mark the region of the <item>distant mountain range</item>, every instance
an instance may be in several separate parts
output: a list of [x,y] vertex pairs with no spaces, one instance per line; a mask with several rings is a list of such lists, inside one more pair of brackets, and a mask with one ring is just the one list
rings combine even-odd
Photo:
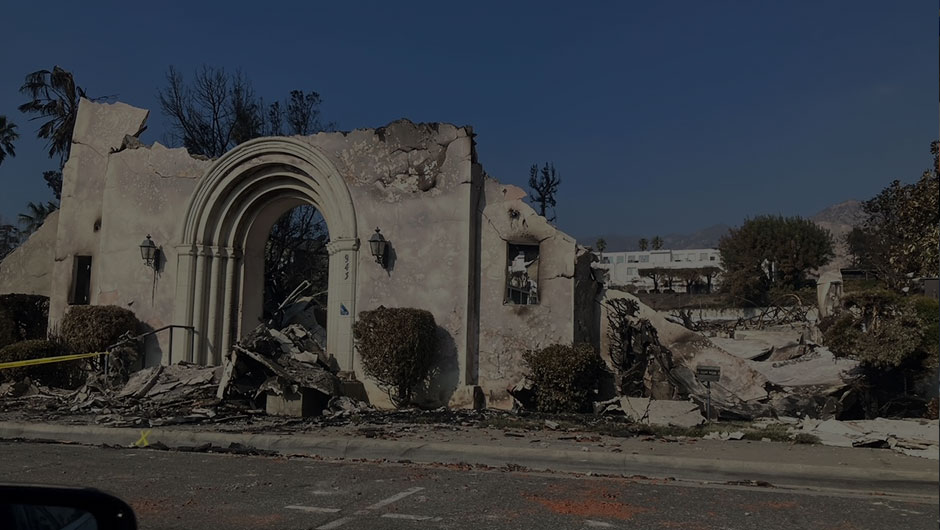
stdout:
[[[846,234],[864,219],[860,201],[848,200],[826,208],[809,218],[818,225],[830,231],[835,242],[838,265],[843,268],[848,265],[847,250],[843,242]],[[670,234],[661,236],[664,241],[663,249],[677,250],[703,248],[716,248],[721,237],[728,233],[731,227],[723,224],[717,224],[690,234]],[[607,244],[606,250],[610,252],[632,251],[639,250],[638,241],[644,237],[651,239],[649,235],[602,234],[578,239],[579,243],[586,246],[593,246],[598,238],[603,238]]]
[[846,268],[852,264],[845,241],[845,237],[852,229],[863,221],[865,217],[860,200],[849,200],[828,207],[810,218],[814,222],[821,227],[827,229],[831,233],[834,243],[836,256],[828,267]]

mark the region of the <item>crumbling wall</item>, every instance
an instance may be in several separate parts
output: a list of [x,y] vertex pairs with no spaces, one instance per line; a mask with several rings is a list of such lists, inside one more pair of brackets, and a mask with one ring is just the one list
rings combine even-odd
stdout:
[[[438,325],[442,347],[435,380],[423,397],[427,404],[446,404],[456,389],[467,381],[468,323],[474,316],[467,282],[471,276],[473,256],[471,209],[474,181],[472,167],[474,151],[471,129],[447,124],[415,124],[407,120],[400,120],[378,129],[357,130],[347,133],[324,133],[302,138],[328,155],[348,185],[355,206],[360,244],[355,313],[374,309],[380,305],[426,309],[432,313]],[[371,256],[368,241],[377,226],[390,243],[388,267],[384,270]],[[357,373],[365,380],[370,399],[380,405],[387,404],[387,397],[363,376],[357,362]]]
[[14,293],[50,296],[52,289],[51,278],[58,225],[59,212],[56,211],[47,216],[41,227],[16,249],[0,262],[0,294],[7,294]]
[[[484,195],[480,205],[481,227],[481,250],[479,362],[479,381],[487,396],[488,406],[511,407],[511,400],[506,389],[520,380],[526,371],[521,356],[525,350],[541,348],[554,343],[571,344],[574,339],[575,264],[577,252],[575,240],[554,227],[523,201],[526,194],[522,189],[487,178],[484,185]],[[533,305],[518,305],[507,303],[507,244],[537,245],[539,250],[538,288],[540,301]]]
[[[574,340],[576,241],[555,229],[523,202],[524,191],[486,178],[476,159],[472,129],[448,124],[417,124],[402,119],[383,128],[319,134],[297,138],[319,150],[332,162],[348,187],[355,209],[359,242],[354,311],[327,317],[353,319],[357,313],[383,305],[426,309],[435,316],[443,347],[436,378],[425,394],[427,404],[446,404],[461,385],[481,383],[497,402],[508,397],[504,389],[522,376],[521,353],[527,349]],[[137,139],[148,113],[124,104],[108,105],[82,101],[74,135],[72,152],[64,171],[63,196],[51,267],[51,321],[56,322],[67,309],[75,255],[92,255],[91,304],[113,304],[131,309],[152,329],[173,323],[178,241],[190,195],[213,162],[192,157],[184,149],[168,149],[159,144],[141,146]],[[510,242],[538,244],[541,262],[538,280],[543,294],[539,305],[515,306],[504,304],[506,289],[506,244]],[[386,269],[371,257],[368,241],[377,226],[391,246]],[[155,271],[142,263],[137,246],[148,233],[162,252]],[[148,346],[148,364],[154,364],[168,347],[164,335]],[[362,376],[371,399],[381,406],[386,401],[381,391]],[[580,336],[592,334],[586,321],[579,324]]]
[[[206,172],[211,161],[192,158],[184,148],[169,149],[156,142],[151,148],[128,141],[128,146],[110,155],[103,189],[100,255],[97,265],[99,273],[95,289],[96,303],[116,305],[130,309],[151,329],[158,329],[166,325],[179,323],[172,321],[176,292],[177,240],[188,202],[198,178]],[[159,364],[169,350],[169,333],[164,331],[148,339],[145,345],[145,360],[147,366]],[[148,234],[160,250],[155,268],[148,267],[141,258],[139,245]],[[184,352],[173,352],[173,363],[181,359]],[[173,333],[186,333],[178,329]]]
[[583,247],[578,247],[575,268],[574,288],[575,293],[573,317],[574,323],[574,342],[591,344],[598,352],[600,347],[600,304],[597,299],[603,284],[595,279],[596,272],[592,265],[597,262],[597,255]]
[[[52,271],[50,305],[50,324],[55,325],[67,310],[73,277],[73,260],[76,255],[92,256],[90,304],[98,304],[98,288],[101,277],[100,263],[112,258],[101,253],[100,242],[104,208],[104,192],[110,152],[121,147],[125,136],[136,137],[143,130],[148,111],[120,103],[109,104],[97,103],[81,99],[73,132],[70,156],[63,169],[63,185]],[[134,247],[140,245],[138,241],[127,243]]]
[[625,299],[635,301],[638,307],[637,317],[648,320],[656,330],[660,343],[671,351],[676,365],[671,375],[681,382],[685,392],[699,396],[705,394],[704,385],[696,380],[694,372],[697,365],[707,365],[721,367],[722,381],[712,385],[712,397],[715,402],[734,403],[736,409],[743,414],[767,408],[763,403],[768,397],[766,377],[749,365],[748,361],[734,356],[724,351],[705,337],[667,320],[665,314],[655,311],[641,302],[634,296],[617,290],[607,290],[602,293],[601,345],[602,357],[610,364],[610,343],[608,335],[608,299]]

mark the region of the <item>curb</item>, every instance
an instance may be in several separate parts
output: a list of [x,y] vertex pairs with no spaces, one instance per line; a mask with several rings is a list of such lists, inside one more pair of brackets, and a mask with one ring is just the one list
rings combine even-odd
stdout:
[[[709,482],[765,481],[774,486],[936,496],[940,473],[936,468],[919,471],[893,470],[889,468],[870,468],[812,465],[782,462],[762,462],[685,457],[484,446],[453,443],[431,443],[365,439],[354,437],[324,437],[302,434],[282,435],[184,431],[151,427],[147,440],[151,444],[159,442],[171,448],[211,444],[225,447],[233,443],[287,455],[316,456],[329,459],[405,461],[422,464],[470,464],[500,467],[510,464],[531,470],[665,478]],[[0,422],[0,439],[44,440],[92,445],[103,444],[129,446],[141,438],[142,429],[12,422]]]

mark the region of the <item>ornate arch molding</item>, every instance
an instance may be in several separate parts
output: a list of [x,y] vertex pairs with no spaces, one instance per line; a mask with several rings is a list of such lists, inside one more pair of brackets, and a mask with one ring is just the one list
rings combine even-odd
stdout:
[[174,322],[194,327],[193,337],[175,336],[174,350],[185,352],[185,359],[206,364],[220,364],[238,335],[247,331],[241,319],[246,291],[257,290],[257,271],[246,267],[246,251],[251,243],[249,236],[259,219],[270,215],[269,206],[287,202],[311,204],[319,210],[326,221],[330,237],[327,348],[329,353],[335,355],[344,370],[352,370],[352,327],[358,247],[356,213],[348,187],[336,168],[321,151],[296,139],[283,137],[270,137],[252,140],[240,145],[217,160],[199,181],[188,203],[177,245],[177,284]]

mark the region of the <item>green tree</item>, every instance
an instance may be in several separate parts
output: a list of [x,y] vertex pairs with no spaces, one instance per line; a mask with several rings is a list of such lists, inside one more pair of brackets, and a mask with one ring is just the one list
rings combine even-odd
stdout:
[[889,287],[899,290],[909,286],[909,277],[935,276],[940,268],[940,251],[937,243],[940,238],[940,176],[940,161],[938,157],[938,141],[931,144],[933,167],[925,171],[916,183],[905,185],[896,180],[871,199],[863,203],[863,211],[868,215],[860,228],[853,230],[847,237],[848,248],[857,262],[875,270],[879,276]]
[[664,243],[663,239],[659,236],[658,235],[653,238],[651,242],[651,246],[652,250],[661,250],[664,244]]
[[7,156],[15,157],[14,141],[19,137],[18,133],[16,131],[17,126],[12,122],[8,120],[7,116],[0,115],[0,165],[4,161]]
[[675,270],[674,274],[685,283],[686,293],[692,293],[693,287],[701,278],[703,274],[702,269],[694,268],[683,268]]
[[659,267],[652,267],[648,268],[638,268],[639,276],[651,279],[654,284],[653,291],[658,292],[659,290],[660,283],[667,281],[671,273],[667,269]]
[[640,251],[646,251],[649,247],[649,243],[647,239],[645,238],[641,238],[638,242],[638,246]]
[[[872,417],[909,412],[911,399],[922,408],[927,404],[925,389],[935,389],[938,364],[938,339],[940,316],[937,301],[923,296],[902,296],[885,288],[847,293],[843,300],[843,311],[838,315],[824,319],[820,324],[825,345],[837,356],[859,360],[862,369],[865,411],[867,416]],[[901,405],[901,410],[893,409]]]
[[545,217],[550,221],[555,221],[555,216],[547,218],[548,207],[556,207],[556,195],[561,182],[560,176],[556,171],[553,163],[545,163],[540,171],[537,164],[533,164],[530,168],[529,186],[533,192],[532,201],[538,206],[537,210],[541,216]]
[[48,186],[52,191],[57,202],[61,200],[61,193],[63,180],[62,171],[60,170],[43,171],[43,178]]
[[22,227],[21,233],[27,237],[41,227],[47,216],[53,212],[58,208],[56,204],[52,202],[42,203],[38,203],[29,202],[27,208],[27,213],[23,213],[19,214],[19,221]]
[[606,240],[603,238],[598,238],[595,243],[595,247],[598,251],[600,253],[600,257],[603,258],[603,252],[606,250],[607,246]]
[[35,115],[29,120],[43,120],[37,132],[37,137],[48,140],[49,158],[59,157],[59,168],[63,166],[69,155],[71,146],[71,140],[81,98],[88,98],[85,90],[76,84],[72,74],[56,65],[52,70],[38,70],[27,75],[20,91],[31,99],[18,107],[21,112]]
[[741,227],[730,230],[718,243],[724,270],[724,289],[734,296],[755,303],[763,303],[770,288],[774,286],[796,290],[805,285],[807,273],[828,263],[834,256],[833,242],[830,233],[809,220],[798,217],[771,216],[767,215],[746,220]]
[[1,260],[11,253],[20,244],[21,236],[19,229],[14,225],[5,223],[0,219],[0,260]]

